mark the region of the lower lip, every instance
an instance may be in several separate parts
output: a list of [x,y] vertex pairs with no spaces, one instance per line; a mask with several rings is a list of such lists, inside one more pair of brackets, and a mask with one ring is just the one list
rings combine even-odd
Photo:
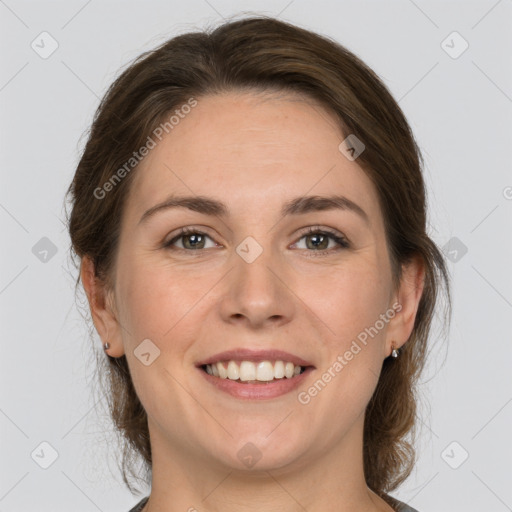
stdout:
[[301,385],[314,368],[309,366],[304,372],[291,378],[285,378],[256,384],[242,383],[233,380],[216,377],[209,374],[201,368],[198,369],[206,380],[220,390],[227,393],[236,398],[242,399],[255,400],[272,399],[286,394],[292,391]]

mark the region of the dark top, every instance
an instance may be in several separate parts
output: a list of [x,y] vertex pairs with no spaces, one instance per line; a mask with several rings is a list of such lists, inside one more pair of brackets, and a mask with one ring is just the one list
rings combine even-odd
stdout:
[[399,501],[399,505],[397,511],[398,512],[418,512],[417,510],[404,503]]
[[[417,510],[397,500],[399,504],[398,509],[397,507],[397,512],[418,512]],[[146,503],[149,498],[150,497],[145,497],[144,499],[139,502],[136,506],[129,511],[130,512],[140,512]]]
[[133,508],[128,512],[140,512],[148,500],[149,498],[149,496],[143,499]]

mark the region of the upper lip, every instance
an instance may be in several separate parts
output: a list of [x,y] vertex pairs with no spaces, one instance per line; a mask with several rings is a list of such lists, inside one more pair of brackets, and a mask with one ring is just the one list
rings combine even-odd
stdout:
[[252,350],[240,348],[230,350],[218,353],[207,358],[197,363],[198,367],[208,364],[218,363],[216,362],[233,360],[258,362],[265,361],[279,361],[291,362],[296,366],[313,366],[311,363],[293,354],[279,350]]

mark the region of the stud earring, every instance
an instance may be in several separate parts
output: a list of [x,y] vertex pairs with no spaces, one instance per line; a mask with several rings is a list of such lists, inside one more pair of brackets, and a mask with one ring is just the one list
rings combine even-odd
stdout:
[[110,345],[107,341],[104,345],[104,350],[107,351],[110,347]]
[[392,348],[391,357],[396,358],[398,357],[399,353],[398,354],[398,349],[395,348],[394,343],[392,343]]

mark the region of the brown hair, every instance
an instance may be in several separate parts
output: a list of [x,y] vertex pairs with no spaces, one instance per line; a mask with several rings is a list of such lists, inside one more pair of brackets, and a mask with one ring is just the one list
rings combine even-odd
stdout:
[[[447,293],[447,311],[451,312],[448,276],[443,256],[426,231],[426,191],[422,174],[423,160],[410,128],[401,110],[377,75],[352,53],[335,41],[298,27],[266,16],[257,16],[224,23],[219,28],[174,37],[156,49],[142,54],[112,84],[97,109],[87,143],[68,192],[71,196],[72,210],[68,220],[73,250],[80,259],[86,255],[92,259],[97,277],[110,287],[124,205],[136,166],[99,200],[97,192],[147,139],[169,113],[192,98],[233,91],[293,91],[318,102],[334,114],[344,135],[355,134],[366,146],[357,161],[376,187],[384,220],[395,286],[400,282],[402,264],[419,255],[425,265],[425,284],[412,334],[396,360],[386,359],[375,392],[367,406],[364,429],[364,468],[367,485],[392,506],[397,504],[387,493],[404,481],[411,472],[415,459],[413,446],[416,409],[416,383],[425,361],[428,337],[441,284]],[[106,378],[110,413],[124,443],[122,470],[124,482],[132,490],[127,474],[137,477],[133,461],[141,454],[147,472],[151,472],[151,454],[146,413],[135,392],[125,357],[106,357],[102,352],[97,364],[104,365],[99,376]]]

